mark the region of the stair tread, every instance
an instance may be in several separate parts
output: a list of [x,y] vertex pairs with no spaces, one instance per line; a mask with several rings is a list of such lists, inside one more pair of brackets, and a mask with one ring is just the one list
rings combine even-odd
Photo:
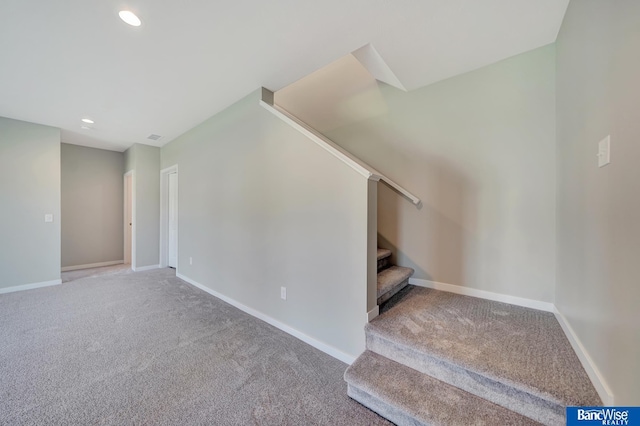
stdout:
[[391,256],[392,253],[391,250],[379,248],[377,250],[377,259],[378,261],[387,257]]
[[391,290],[396,286],[406,280],[413,275],[414,271],[412,268],[397,266],[391,266],[377,274],[377,296],[378,298]]
[[424,288],[415,287],[401,301],[365,326],[366,334],[383,338],[400,347],[408,348],[444,362],[555,404],[567,406],[574,405],[601,405],[600,399],[557,321],[552,313],[507,304]]
[[[422,424],[433,425],[481,425],[485,424],[538,425],[535,421],[433,378],[375,353],[367,350],[345,371],[345,379],[350,386],[362,392],[352,392],[352,397],[397,424],[415,424],[416,421]],[[368,404],[366,394],[376,400],[373,404]]]

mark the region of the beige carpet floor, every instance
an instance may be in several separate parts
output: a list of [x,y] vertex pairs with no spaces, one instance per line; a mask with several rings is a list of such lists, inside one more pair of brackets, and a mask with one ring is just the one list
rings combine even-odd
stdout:
[[346,365],[275,328],[178,279],[171,268],[152,271],[79,278],[58,286],[0,295],[0,425],[363,425],[390,424],[348,397],[343,376]]

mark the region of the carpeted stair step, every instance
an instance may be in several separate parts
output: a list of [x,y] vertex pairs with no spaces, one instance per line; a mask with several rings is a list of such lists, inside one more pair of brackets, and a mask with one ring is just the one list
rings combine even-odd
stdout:
[[365,326],[367,349],[475,395],[547,425],[565,425],[565,406],[584,406],[601,405],[600,399],[553,314],[532,309],[424,288],[414,287],[404,295],[402,300]]
[[370,351],[366,351],[345,371],[345,379],[348,384],[348,395],[362,404],[398,425],[441,425],[445,426],[492,425],[533,425],[537,423],[525,417],[419,372]]
[[378,248],[377,251],[377,272],[379,272],[385,269],[389,266],[390,266],[390,257],[392,253],[391,250]]
[[377,304],[379,305],[390,299],[394,295],[408,285],[408,279],[413,275],[414,271],[413,269],[399,266],[392,266],[383,270],[377,274]]

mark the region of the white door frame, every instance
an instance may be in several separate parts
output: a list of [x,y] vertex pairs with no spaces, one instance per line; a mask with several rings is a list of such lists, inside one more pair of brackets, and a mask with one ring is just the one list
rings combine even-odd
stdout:
[[[169,219],[169,199],[168,195],[169,187],[169,174],[175,173],[178,174],[178,165],[176,164],[160,171],[160,245],[159,249],[160,257],[159,262],[160,268],[166,268],[168,265],[168,251],[169,237],[168,233]],[[179,174],[177,177],[178,188],[176,189],[176,193],[179,193]],[[176,241],[179,241],[179,221],[178,224],[178,229]],[[178,268],[176,266],[176,272],[178,272]],[[179,203],[178,205],[178,212],[179,210]]]
[[123,177],[124,192],[123,192],[125,199],[127,196],[127,178],[130,177],[131,181],[131,206],[128,206],[128,201],[124,199],[124,215],[123,219],[124,223],[124,254],[127,250],[127,228],[129,224],[127,220],[127,207],[131,207],[131,247],[129,248],[131,251],[131,269],[135,271],[136,269],[136,184],[135,186],[136,181],[135,170],[132,170],[125,173]]

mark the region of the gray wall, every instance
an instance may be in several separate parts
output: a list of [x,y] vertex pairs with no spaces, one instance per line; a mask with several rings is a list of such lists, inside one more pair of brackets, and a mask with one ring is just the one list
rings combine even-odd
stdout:
[[393,249],[396,263],[415,268],[418,278],[549,302],[553,302],[555,279],[555,46],[547,46],[463,75],[407,93],[377,82],[353,66],[355,61],[345,59],[276,93],[276,102],[421,198],[424,205],[419,209],[383,184],[379,184],[378,203],[379,245]]
[[[364,325],[366,318],[367,288],[367,217],[368,181],[258,105],[259,92],[255,92],[162,148],[162,169],[178,163],[179,171],[179,244],[178,271],[193,280],[335,348],[356,357],[364,348]],[[280,300],[280,286],[287,287],[287,301]]]
[[62,267],[75,266],[123,260],[123,186],[124,158],[123,153],[73,145],[62,143],[61,150]]
[[[0,117],[0,239],[2,243],[0,247],[0,288],[59,280],[60,272],[60,129]],[[44,216],[47,212],[54,215],[54,223],[44,223]]]
[[[640,53],[640,2],[633,0],[578,0],[570,3],[557,43],[557,64],[558,156],[557,160],[558,193],[557,235],[558,261],[556,304],[560,312],[565,316],[613,391],[616,405],[640,405],[640,308],[640,168],[637,163],[640,158]],[[603,168],[597,168],[597,143],[607,135],[611,135],[611,163]]]
[[160,181],[160,148],[139,144],[135,144],[124,153],[125,171],[133,170],[135,174],[134,182],[135,186],[135,197],[134,201],[135,207],[135,231],[136,247],[135,268],[159,265],[159,235]]

